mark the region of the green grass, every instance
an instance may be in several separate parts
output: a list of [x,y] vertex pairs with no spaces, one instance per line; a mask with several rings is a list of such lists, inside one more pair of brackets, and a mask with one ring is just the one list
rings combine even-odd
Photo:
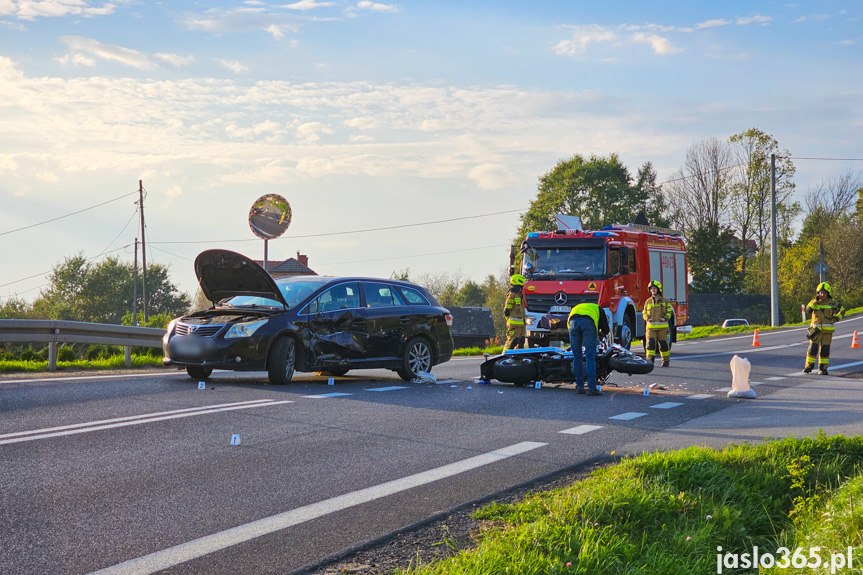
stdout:
[[464,356],[481,355],[484,353],[488,353],[491,355],[497,355],[503,352],[503,346],[489,346],[491,347],[479,348],[481,347],[462,348],[454,350],[453,355],[456,356]]
[[[57,361],[57,371],[70,370],[106,370],[125,369],[125,361],[124,356],[114,356],[108,359],[90,360],[81,360],[66,362]],[[0,373],[33,372],[48,372],[48,361],[41,361],[0,360]],[[132,368],[162,367],[162,357],[132,355]]]
[[[818,501],[846,480],[859,477],[863,456],[863,437],[820,437],[813,439],[787,439],[756,446],[731,446],[722,450],[691,448],[679,451],[652,453],[625,459],[563,489],[538,494],[516,504],[490,504],[475,515],[488,527],[475,536],[475,547],[443,561],[415,567],[403,573],[446,575],[488,574],[681,575],[716,573],[717,547],[736,553],[750,552],[756,544],[762,552],[772,552],[795,527],[789,514],[801,501]],[[812,465],[801,475],[798,487],[788,467],[797,468],[801,457],[810,456]],[[848,529],[860,529],[856,519],[843,528],[836,528],[837,542],[848,535]]]

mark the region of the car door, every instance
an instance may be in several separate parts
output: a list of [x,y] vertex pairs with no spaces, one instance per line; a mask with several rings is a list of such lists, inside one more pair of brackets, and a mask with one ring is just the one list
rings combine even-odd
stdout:
[[365,300],[365,315],[367,319],[367,329],[369,357],[379,359],[395,359],[399,357],[401,341],[403,337],[405,328],[411,321],[412,311],[410,307],[406,305],[402,298],[390,284],[375,282],[364,282],[361,284]]
[[368,356],[368,345],[367,322],[361,304],[359,286],[358,282],[346,282],[334,286],[326,290],[309,305],[309,343],[313,362],[318,365],[361,361]]

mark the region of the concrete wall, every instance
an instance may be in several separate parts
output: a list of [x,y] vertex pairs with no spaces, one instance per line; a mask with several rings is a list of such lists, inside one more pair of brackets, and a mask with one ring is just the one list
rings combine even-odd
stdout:
[[[713,325],[720,325],[726,318],[745,318],[752,324],[770,325],[771,321],[770,295],[714,294],[693,293],[689,292],[689,318],[687,323],[694,326]],[[784,318],[780,309],[780,323],[784,323]]]

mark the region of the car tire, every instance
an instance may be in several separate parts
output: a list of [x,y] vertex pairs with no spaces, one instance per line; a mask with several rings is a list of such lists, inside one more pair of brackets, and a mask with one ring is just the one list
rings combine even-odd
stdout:
[[428,341],[420,337],[416,337],[408,341],[404,350],[402,358],[401,367],[396,370],[399,376],[405,381],[409,381],[415,378],[419,372],[430,372],[433,364],[433,351]]
[[286,336],[278,339],[273,345],[269,355],[267,364],[268,378],[271,384],[280,385],[288,384],[291,380],[295,371],[296,355],[296,344],[293,338]]
[[649,361],[643,357],[630,353],[622,354],[622,353],[609,358],[608,363],[609,369],[617,372],[631,375],[636,374],[646,374],[652,372],[654,368],[653,362]]
[[495,363],[493,371],[496,380],[506,383],[512,383],[516,386],[522,386],[536,380],[538,373],[536,358],[525,357],[521,358],[515,357],[510,358],[503,358]]
[[187,366],[186,369],[188,376],[193,379],[200,380],[205,380],[209,378],[213,370],[212,368],[199,367],[195,366]]

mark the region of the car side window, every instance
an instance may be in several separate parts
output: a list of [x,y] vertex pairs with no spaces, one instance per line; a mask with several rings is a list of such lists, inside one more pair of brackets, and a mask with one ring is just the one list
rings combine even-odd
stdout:
[[370,308],[387,307],[391,307],[397,305],[401,305],[400,300],[389,285],[378,283],[363,283],[363,289],[366,301],[366,307]]
[[402,295],[407,303],[411,305],[430,305],[424,296],[417,291],[413,289],[399,286],[399,290]]
[[337,285],[322,293],[309,307],[309,313],[323,313],[345,309],[354,309],[359,307],[359,287],[357,283],[347,283]]

